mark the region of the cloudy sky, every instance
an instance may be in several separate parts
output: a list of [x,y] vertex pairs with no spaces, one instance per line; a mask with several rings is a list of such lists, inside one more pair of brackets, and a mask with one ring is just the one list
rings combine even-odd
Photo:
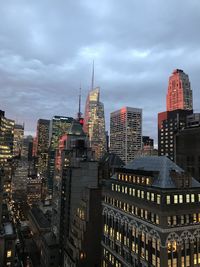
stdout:
[[37,119],[42,118],[50,119],[53,115],[76,116],[78,105],[78,93],[81,82],[83,97],[82,110],[84,109],[85,99],[91,83],[91,72],[93,58],[95,62],[95,85],[101,87],[101,99],[105,106],[107,127],[109,127],[109,113],[123,106],[139,107],[143,109],[143,134],[157,138],[157,112],[165,110],[165,99],[169,75],[176,68],[181,68],[189,75],[194,94],[194,110],[200,113],[200,0],[194,0],[71,0],[0,0],[0,108],[6,111],[7,116],[25,124],[26,133],[35,133]]

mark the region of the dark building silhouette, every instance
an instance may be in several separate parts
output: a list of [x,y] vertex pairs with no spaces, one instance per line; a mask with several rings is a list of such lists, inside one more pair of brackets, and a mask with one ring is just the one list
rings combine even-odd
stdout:
[[186,128],[182,130],[177,133],[175,138],[176,152],[176,163],[198,180],[200,180],[200,118],[199,114],[193,114],[193,115],[187,117],[187,128]]
[[178,110],[168,111],[159,113],[158,116],[158,155],[164,156],[162,155],[164,155],[168,156],[171,160],[175,161],[175,143],[174,145],[175,134],[186,126],[186,120],[188,115],[192,114],[193,110],[182,110]]

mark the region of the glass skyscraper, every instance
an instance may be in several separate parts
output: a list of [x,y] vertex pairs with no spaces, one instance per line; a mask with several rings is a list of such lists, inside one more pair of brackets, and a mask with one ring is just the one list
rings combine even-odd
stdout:
[[104,106],[102,102],[100,102],[100,88],[98,87],[89,92],[86,102],[85,113],[84,129],[85,133],[87,133],[89,137],[89,142],[91,147],[95,152],[95,157],[97,160],[101,158],[106,151],[106,140],[105,123],[104,110]]

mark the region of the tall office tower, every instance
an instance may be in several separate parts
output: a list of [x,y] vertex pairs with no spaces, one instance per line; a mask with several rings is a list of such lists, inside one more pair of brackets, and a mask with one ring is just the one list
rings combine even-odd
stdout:
[[19,124],[15,124],[14,127],[14,131],[13,148],[13,155],[16,156],[21,156],[22,148],[23,144],[24,132],[24,125]]
[[103,254],[102,265],[104,267],[118,266],[119,267],[125,266],[129,267],[148,266],[164,267],[181,266],[199,266],[200,262],[200,248],[199,243],[200,221],[200,183],[198,182],[166,157],[151,156],[138,158],[117,172],[111,179],[106,181],[103,191],[103,225],[102,250]]
[[32,159],[33,142],[33,137],[29,135],[30,136],[25,136],[23,140],[22,152],[21,155],[23,160],[26,160],[31,161]]
[[175,69],[169,79],[168,91],[167,94],[166,101],[167,107],[167,111],[171,111],[179,109],[187,110],[191,110],[193,109],[192,92],[188,75],[184,73],[184,71],[179,69]]
[[0,166],[3,165],[5,165],[7,161],[13,157],[13,139],[14,125],[14,121],[6,118],[5,116],[5,112],[0,110]]
[[[76,256],[80,261],[81,246],[81,242],[79,247],[73,245],[71,234],[73,234],[74,239],[74,230],[73,226],[79,205],[81,205],[84,192],[87,187],[91,187],[96,188],[98,185],[98,165],[97,161],[94,161],[94,153],[88,145],[88,140],[86,134],[83,132],[82,127],[77,121],[74,121],[68,134],[60,139],[61,140],[57,160],[57,166],[60,171],[60,183],[57,183],[57,192],[58,200],[52,201],[59,206],[53,209],[56,221],[53,225],[53,230],[57,236],[59,232],[59,240],[62,258],[64,262],[63,266],[80,266],[73,263],[73,260],[77,260]],[[85,213],[85,231],[87,229],[87,225],[91,225],[93,221],[93,226],[98,224],[101,222],[95,219],[102,212],[98,209],[95,216],[88,217]],[[84,238],[87,243],[90,237],[90,242],[94,241],[90,235],[86,235]],[[60,167],[60,158],[62,158],[62,163]],[[94,264],[90,265],[86,264],[85,266],[95,266]],[[56,193],[54,188],[53,195],[54,197]],[[101,201],[100,195],[98,201],[102,202]],[[91,205],[91,210],[95,207]],[[70,261],[72,265],[66,263]],[[90,207],[88,207],[88,211],[90,212]],[[89,254],[87,258],[89,261]],[[81,220],[84,220],[83,216]],[[84,237],[79,236],[80,238]]]
[[1,168],[4,173],[3,188],[3,193],[5,200],[9,200],[9,199],[11,195],[11,183],[12,167],[13,149],[13,137],[14,125],[14,121],[6,118],[5,116],[5,112],[0,110],[0,170]]
[[138,151],[142,149],[142,109],[127,107],[121,109],[111,113],[110,120],[110,152],[117,155],[126,163],[133,160]]
[[164,155],[168,156],[171,160],[175,160],[175,155],[174,140],[176,132],[185,127],[186,123],[186,117],[193,113],[192,95],[192,91],[190,85],[189,79],[187,74],[185,74],[182,70],[176,69],[170,77],[169,82],[167,96],[166,100],[167,110],[166,112],[162,112],[158,114],[158,155]]
[[188,115],[192,114],[192,111],[188,110],[173,110],[175,111],[170,111],[162,112],[158,114],[158,154],[162,156],[164,155],[168,156],[171,160],[175,161],[175,134],[186,126],[186,119]]
[[56,150],[58,149],[59,141],[60,137],[65,134],[67,134],[71,126],[74,119],[72,117],[54,116],[50,122],[50,134],[49,138],[50,142],[48,160],[48,188],[50,193],[52,193],[53,187],[53,183],[55,167],[55,162]]
[[38,173],[42,175],[42,176],[46,178],[47,174],[48,157],[49,139],[50,120],[40,119],[39,119],[37,123],[37,142],[36,153],[38,160],[37,169],[38,167]]
[[199,181],[200,181],[200,115],[198,112],[197,114],[193,114],[187,117],[187,121],[186,123],[187,127],[177,133],[175,137],[175,160],[178,165],[193,176],[195,178]]
[[14,266],[15,248],[15,241],[16,237],[15,233],[14,228],[11,221],[9,212],[8,201],[10,200],[11,188],[11,183],[12,165],[11,161],[13,157],[13,141],[14,121],[6,118],[5,116],[5,112],[0,110],[0,266]]
[[84,130],[88,135],[91,148],[95,151],[95,158],[98,160],[103,156],[106,151],[106,140],[105,123],[104,110],[104,106],[102,102],[100,102],[100,88],[97,87],[89,92],[86,102],[85,111],[84,126]]

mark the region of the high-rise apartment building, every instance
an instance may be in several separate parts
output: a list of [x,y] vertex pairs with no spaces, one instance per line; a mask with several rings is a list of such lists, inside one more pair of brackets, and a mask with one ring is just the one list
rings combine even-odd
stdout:
[[117,155],[126,163],[133,160],[138,151],[142,149],[142,109],[127,107],[121,109],[111,113],[110,120],[110,152]]
[[16,156],[21,156],[23,143],[24,133],[24,125],[19,124],[15,124],[14,127],[13,148],[13,155]]
[[105,182],[105,186],[103,190],[103,222],[102,253],[103,253],[102,266],[107,267],[115,266],[122,267],[144,267],[149,266],[154,267],[180,267],[178,266],[196,267],[200,265],[200,248],[199,244],[200,222],[200,183],[198,182],[166,157],[150,156],[148,157],[140,157],[131,162],[123,168],[119,169],[113,177]]
[[179,69],[175,69],[169,79],[168,91],[167,94],[166,101],[167,107],[167,111],[171,111],[179,109],[187,110],[191,110],[193,109],[192,92],[188,75],[184,73],[184,71]]
[[37,123],[37,132],[36,137],[37,135],[37,141],[36,154],[38,159],[37,168],[39,174],[46,178],[47,173],[48,157],[49,139],[50,121],[51,120],[39,119]]
[[95,157],[97,160],[101,158],[106,151],[106,140],[105,123],[104,110],[104,106],[102,102],[100,102],[100,88],[97,87],[97,88],[90,91],[88,95],[85,108],[84,129],[85,133],[87,133],[89,137],[89,142],[91,147],[95,152]]
[[48,160],[48,188],[50,192],[53,190],[53,182],[55,167],[55,161],[56,151],[58,148],[59,144],[59,140],[62,135],[67,134],[71,126],[74,119],[72,117],[54,116],[50,122],[50,134],[49,138],[50,142]]
[[158,155],[164,156],[162,155],[164,155],[168,156],[171,160],[175,161],[175,134],[186,126],[186,120],[188,115],[192,114],[192,110],[173,110],[175,111],[170,111],[162,112],[158,114]]

